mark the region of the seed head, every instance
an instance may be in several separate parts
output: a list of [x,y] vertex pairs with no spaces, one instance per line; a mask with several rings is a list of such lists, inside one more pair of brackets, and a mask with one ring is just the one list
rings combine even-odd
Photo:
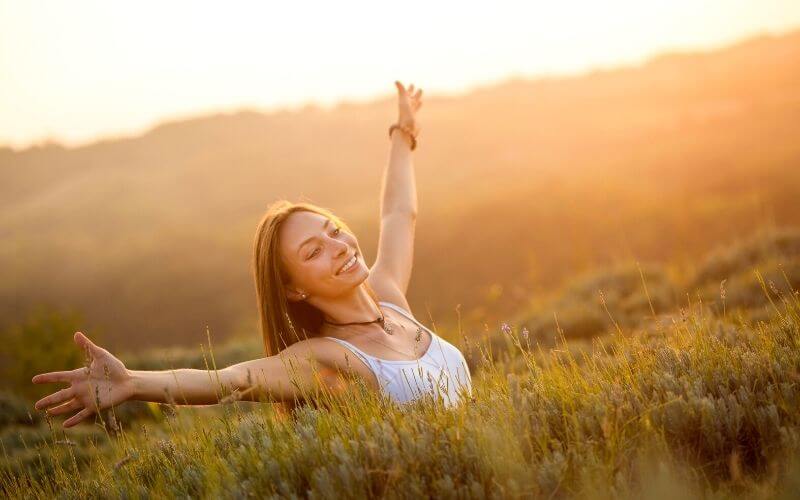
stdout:
[[768,283],[770,288],[774,294],[779,295],[779,291],[775,284],[773,280],[769,280],[769,282]]

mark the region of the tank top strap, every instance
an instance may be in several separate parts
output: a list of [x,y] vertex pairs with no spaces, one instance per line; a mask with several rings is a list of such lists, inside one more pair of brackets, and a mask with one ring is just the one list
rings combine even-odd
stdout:
[[325,338],[330,339],[342,345],[348,349],[352,352],[368,366],[377,376],[378,372],[376,364],[377,364],[376,358],[366,353],[351,343],[345,340],[333,337],[327,336]]

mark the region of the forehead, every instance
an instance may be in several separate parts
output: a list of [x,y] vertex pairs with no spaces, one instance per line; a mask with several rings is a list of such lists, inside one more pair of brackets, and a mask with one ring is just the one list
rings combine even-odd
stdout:
[[280,245],[284,251],[295,252],[300,244],[308,237],[319,233],[323,223],[329,218],[325,216],[317,213],[305,211],[298,211],[290,214],[283,222],[280,229]]

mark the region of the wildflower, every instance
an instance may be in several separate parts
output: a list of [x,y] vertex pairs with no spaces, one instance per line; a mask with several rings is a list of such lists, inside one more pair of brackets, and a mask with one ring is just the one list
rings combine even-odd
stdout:
[[503,322],[501,326],[501,329],[503,333],[508,335],[511,334],[512,330],[512,328],[505,322]]
[[768,283],[770,288],[775,295],[779,295],[780,294],[773,280],[769,280]]
[[522,331],[522,335],[525,340],[527,340],[529,337],[529,330],[526,328],[528,327],[523,327]]

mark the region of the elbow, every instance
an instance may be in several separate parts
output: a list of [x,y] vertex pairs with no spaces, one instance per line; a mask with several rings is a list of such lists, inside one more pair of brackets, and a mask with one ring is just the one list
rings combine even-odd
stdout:
[[250,375],[249,370],[244,367],[234,365],[223,369],[222,372],[222,378],[230,391],[250,389],[253,377]]
[[225,396],[219,399],[220,404],[230,403],[241,400],[250,401],[256,401],[258,395],[254,386],[255,377],[251,375],[249,368],[236,366],[232,366],[221,370],[225,386],[223,390]]

